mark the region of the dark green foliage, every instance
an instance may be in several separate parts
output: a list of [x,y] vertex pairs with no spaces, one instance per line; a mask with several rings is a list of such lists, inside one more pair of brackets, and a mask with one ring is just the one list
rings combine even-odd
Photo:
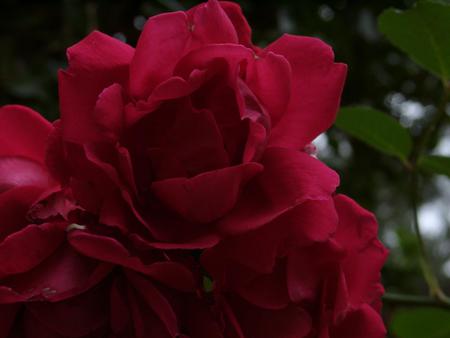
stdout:
[[336,126],[352,136],[366,143],[379,151],[387,154],[396,156],[403,160],[407,159],[411,151],[412,145],[412,141],[408,131],[404,128],[392,117],[384,113],[368,107],[360,106],[354,106],[352,107],[343,107],[338,114],[336,122]]
[[401,49],[420,65],[442,78],[446,81],[450,80],[450,4],[436,1],[418,1],[413,8],[402,12],[394,9],[387,10],[382,15],[379,20],[380,31],[384,33],[390,41]]
[[450,177],[450,157],[442,156],[424,156],[424,157],[420,159],[419,164],[420,167],[426,171],[437,174],[445,175]]
[[397,311],[392,321],[391,330],[396,334],[398,338],[446,338],[450,337],[450,312],[447,310],[432,308],[417,308],[413,309],[401,309]]

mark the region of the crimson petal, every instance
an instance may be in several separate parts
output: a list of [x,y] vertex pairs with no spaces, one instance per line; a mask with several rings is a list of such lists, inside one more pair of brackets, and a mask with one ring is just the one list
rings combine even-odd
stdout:
[[287,110],[277,124],[273,126],[270,144],[274,146],[292,147],[296,149],[301,149],[321,133],[328,129],[334,121],[339,105],[347,70],[346,64],[334,63],[333,49],[317,38],[294,36],[286,34],[266,48],[265,51],[270,51],[283,56],[289,61],[292,71],[292,78],[291,99]]
[[328,199],[339,183],[338,175],[318,160],[305,153],[289,149],[277,148],[268,148],[261,162],[264,166],[264,171],[249,184],[238,201],[235,208],[226,216],[218,221],[218,226],[223,232],[235,234],[257,228],[268,223],[287,211],[309,200],[321,200]]
[[83,142],[99,140],[102,136],[95,121],[95,115],[93,111],[99,96],[105,88],[115,83],[124,85],[128,80],[128,70],[134,51],[132,47],[102,33],[94,31],[83,40],[69,48],[67,52],[70,67],[64,71],[60,71],[58,76],[62,130],[63,138],[73,142]]
[[42,164],[44,162],[47,139],[52,129],[52,125],[36,112],[29,108],[18,105],[9,105],[0,107],[0,158],[6,156],[23,157]]
[[262,166],[256,163],[249,163],[242,165],[221,169],[204,173],[192,178],[175,178],[154,182],[152,185],[152,190],[162,201],[188,220],[201,223],[207,223],[219,218],[233,208],[243,186],[254,176],[262,170]]

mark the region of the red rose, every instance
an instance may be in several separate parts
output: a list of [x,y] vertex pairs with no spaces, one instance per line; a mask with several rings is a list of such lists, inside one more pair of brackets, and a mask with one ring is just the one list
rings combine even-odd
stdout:
[[46,314],[40,310],[40,303],[58,302],[82,293],[103,278],[105,266],[77,253],[66,241],[66,230],[69,225],[68,213],[74,206],[58,189],[57,183],[48,173],[45,166],[45,155],[47,139],[52,129],[52,125],[31,109],[20,106],[5,106],[0,109],[0,263],[0,337],[10,337],[9,333],[22,334],[26,337],[49,337],[54,333],[52,329],[38,328],[39,317]]
[[[155,337],[175,337],[179,335],[192,338],[224,337],[232,337],[228,331],[234,327],[224,320],[228,318],[219,295],[213,300],[213,295],[202,290],[202,281],[210,275],[205,275],[204,268],[197,258],[198,253],[187,246],[180,249],[180,245],[153,242],[149,244],[138,237],[132,228],[124,234],[123,227],[131,223],[113,226],[86,223],[86,229],[73,228],[68,237],[70,244],[84,255],[117,266],[108,278],[120,280],[121,290],[133,289],[131,294],[127,291],[118,291],[112,284],[111,297],[121,295],[120,299],[111,298],[111,330],[118,335],[128,331],[138,337],[140,332],[153,333],[155,329],[144,325],[139,317],[146,316],[147,320],[160,323]],[[297,200],[301,203],[331,194],[337,183],[336,175],[315,159],[306,154],[300,154],[296,158],[297,151],[276,149],[267,151],[261,162],[266,168],[250,186],[257,199],[248,199],[248,203],[252,203],[236,213],[242,221],[251,219],[243,211],[257,208],[259,219],[255,218],[255,223],[246,223],[249,228],[254,228],[260,223],[266,223],[274,215],[283,215],[287,211],[279,205],[273,205],[274,211],[265,214],[263,207],[271,206],[270,199],[280,186],[284,187],[284,195],[276,197],[285,203],[291,200]],[[299,329],[296,334],[310,332],[309,315],[303,310],[292,307],[296,319],[300,320],[290,330]],[[161,301],[164,306],[157,306],[151,302],[151,292],[160,292]],[[132,276],[137,276],[136,272],[146,276],[146,282],[137,287]],[[235,232],[234,223],[240,228],[242,224],[233,222],[223,223],[222,227],[230,232]],[[143,296],[146,301],[137,309],[133,310],[136,294],[138,298]],[[124,318],[121,327],[114,327],[114,319],[121,314]],[[270,238],[255,240],[255,245],[264,245]],[[265,310],[254,306],[252,310],[257,315]],[[286,173],[283,177],[273,175],[279,171]],[[302,163],[308,164],[309,171],[300,167]],[[266,175],[273,176],[274,180],[266,180]],[[251,260],[255,257],[248,254],[247,259]],[[325,232],[321,237],[325,238],[329,232]],[[168,320],[161,323],[158,318]],[[263,188],[267,191],[256,191]],[[269,317],[275,314],[268,312]],[[163,286],[162,292],[158,286]],[[129,331],[131,326],[135,331]],[[290,325],[289,321],[283,323]]]
[[[96,31],[68,50],[69,68],[58,75],[62,116],[58,158],[50,163],[53,172],[70,188],[83,208],[98,215],[103,223],[121,228],[123,233],[134,232],[135,238],[148,244],[164,242],[171,247],[203,248],[213,246],[224,233],[245,231],[263,224],[308,198],[315,199],[334,190],[335,174],[319,167],[326,174],[315,171],[317,161],[299,152],[333,123],[346,72],[346,65],[334,63],[331,48],[318,39],[285,35],[263,50],[250,43],[250,29],[236,4],[211,0],[188,11],[163,14],[149,19],[135,49]],[[292,183],[277,178],[286,175],[285,170],[296,170],[299,176],[312,174],[314,178],[297,192],[287,195],[285,191]],[[269,162],[273,160],[292,161],[295,167],[288,169]],[[130,218],[139,220],[140,224],[124,226],[124,221],[134,223]],[[281,147],[291,151],[276,154]],[[273,181],[280,181],[281,187],[274,186]],[[264,166],[275,168],[265,171]]]
[[[53,127],[37,113],[28,108],[20,106],[4,106],[0,111],[0,216],[2,220],[0,236],[0,337],[9,338],[121,337],[126,338],[148,335],[163,337],[174,337],[179,335],[181,325],[191,338],[205,338],[219,335],[218,326],[212,324],[205,328],[199,322],[206,317],[214,318],[207,305],[198,295],[194,273],[189,270],[187,260],[185,264],[177,262],[177,255],[165,254],[158,250],[151,252],[128,251],[107,229],[104,236],[93,235],[88,231],[78,231],[88,226],[76,223],[84,223],[95,229],[95,220],[84,210],[76,205],[68,190],[62,191],[47,171],[44,162],[46,147]],[[95,252],[89,252],[92,241],[95,245]]]
[[[188,11],[158,15],[148,20],[136,49],[96,31],[68,50],[69,68],[59,74],[61,120],[51,126],[27,108],[7,108],[0,113],[0,215],[11,222],[0,242],[0,255],[14,255],[0,271],[0,309],[0,337],[13,338],[13,331],[21,337],[192,338],[346,338],[351,335],[381,338],[385,332],[379,313],[381,288],[379,272],[387,253],[376,238],[377,225],[372,215],[344,196],[334,196],[339,180],[337,174],[311,155],[311,141],[333,123],[347,67],[334,62],[332,50],[318,39],[285,35],[264,50],[252,45],[250,29],[237,4],[212,0]],[[22,249],[30,241],[32,250]],[[31,230],[33,236],[21,238]]]

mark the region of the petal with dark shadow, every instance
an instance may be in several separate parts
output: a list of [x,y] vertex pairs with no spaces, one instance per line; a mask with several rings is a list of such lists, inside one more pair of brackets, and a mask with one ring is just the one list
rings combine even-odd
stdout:
[[262,166],[256,163],[249,163],[241,165],[207,172],[191,178],[175,178],[154,182],[152,185],[152,190],[161,201],[187,219],[191,221],[202,223],[207,223],[219,218],[233,208],[241,190],[246,183],[253,177],[262,170]]
[[293,150],[273,147],[267,149],[261,161],[265,169],[253,180],[249,184],[243,192],[234,209],[225,217],[218,221],[218,226],[223,232],[235,234],[257,228],[268,223],[287,211],[309,200],[326,200],[333,193],[339,182],[339,178],[336,173],[318,160],[305,153]]

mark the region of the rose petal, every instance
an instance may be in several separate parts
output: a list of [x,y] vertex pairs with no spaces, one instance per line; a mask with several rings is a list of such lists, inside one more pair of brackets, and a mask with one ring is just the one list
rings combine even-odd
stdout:
[[243,15],[241,7],[237,3],[225,1],[220,1],[220,5],[225,12],[232,23],[235,29],[238,36],[239,44],[252,48],[251,35],[251,29],[244,15]]
[[11,276],[3,280],[3,283],[28,300],[50,301],[54,302],[66,299],[82,293],[98,283],[110,272],[111,268],[108,264],[102,264],[81,255],[72,248],[67,243],[62,245],[38,265],[32,269],[21,274]]
[[308,201],[297,206],[276,219],[271,226],[278,228],[286,229],[287,240],[293,246],[298,247],[304,245],[310,245],[314,242],[326,241],[335,233],[338,225],[338,218],[333,199],[331,197],[323,200],[316,200]]
[[248,302],[259,307],[266,309],[271,309],[273,310],[282,309],[289,305],[290,301],[286,284],[286,271],[285,264],[277,264],[275,270],[269,274],[259,276],[250,283],[238,288],[239,295]]
[[187,99],[181,101],[174,101],[162,106],[158,111],[153,112],[141,120],[128,130],[124,141],[130,151],[134,161],[133,165],[136,171],[136,178],[141,189],[149,189],[152,181],[168,176],[167,170],[174,169],[177,174],[184,171],[191,177],[200,173],[229,166],[229,160],[222,136],[212,112],[205,109],[195,109]]
[[207,77],[207,72],[194,69],[187,79],[177,76],[173,76],[157,85],[146,101],[138,101],[136,105],[130,104],[126,106],[125,113],[126,122],[127,126],[131,126],[136,123],[141,119],[155,110],[165,101],[180,98],[189,95],[200,87],[204,82]]
[[228,301],[237,322],[245,337],[271,338],[275,337],[292,338],[298,338],[307,337],[311,330],[311,319],[306,311],[297,306],[292,305],[283,309],[277,310],[270,310],[264,309],[251,305],[237,297],[229,297]]
[[381,297],[383,289],[380,283],[380,271],[388,255],[387,251],[378,239],[377,231],[378,227],[376,220],[373,214],[362,208],[349,198],[343,195],[339,195],[334,198],[339,217],[339,224],[336,236],[336,241],[347,250],[347,255],[343,262],[343,267],[349,292],[351,305],[356,307],[363,303],[371,303]]
[[[32,302],[27,305],[27,312],[24,317],[30,316],[34,325],[29,322],[28,329],[30,329],[39,323],[49,330],[48,332],[58,334],[67,337],[84,337],[90,334],[95,335],[95,332],[107,324],[108,306],[108,299],[107,288],[100,286],[90,290],[90,291],[62,302],[53,303],[47,302]],[[47,337],[45,334],[42,338]]]
[[45,158],[45,164],[47,169],[52,177],[62,184],[66,184],[69,179],[70,171],[67,165],[65,158],[66,154],[64,144],[62,137],[61,122],[62,121],[58,120],[54,122],[53,129],[48,138],[47,150]]
[[0,193],[15,187],[33,186],[37,188],[43,189],[50,187],[52,183],[53,183],[46,170],[41,163],[28,159],[20,157],[0,157]]
[[107,197],[122,185],[121,184],[115,164],[117,157],[117,149],[113,144],[105,143],[92,143],[81,145],[73,143],[67,142],[65,146],[67,154],[66,158],[67,166],[70,170],[70,185],[74,197],[83,208],[89,211],[97,213],[106,197]]
[[172,337],[176,337],[178,334],[178,327],[177,318],[168,300],[164,297],[162,293],[155,288],[151,282],[145,279],[141,276],[135,273],[131,272],[127,272],[127,277],[130,282],[133,286],[136,291],[142,298],[145,302],[153,311],[158,318],[163,322],[165,327]]
[[172,13],[166,13],[154,16],[147,21],[138,41],[135,54],[130,66],[130,91],[132,96],[136,98],[146,99],[157,85],[171,77],[176,63],[184,54],[192,37],[188,27],[188,20],[187,15],[183,12],[174,12]]
[[343,258],[343,253],[341,248],[337,246],[333,241],[324,243],[320,243],[304,248],[291,251],[287,257],[287,286],[290,297],[293,302],[297,302],[305,300],[319,301],[320,297],[320,288],[329,275],[334,282],[339,274],[339,261]]
[[156,249],[167,250],[175,250],[179,249],[184,250],[196,250],[208,248],[215,246],[219,242],[221,238],[216,234],[205,234],[193,238],[189,238],[185,239],[181,242],[148,242],[147,245],[152,248]]
[[264,166],[264,171],[254,180],[247,187],[241,196],[232,212],[218,222],[219,228],[226,233],[231,233],[235,234],[257,228],[273,220],[280,215],[296,206],[309,200],[325,200],[333,193],[339,182],[337,174],[318,160],[304,153],[288,149],[276,148],[268,148],[261,162]]
[[121,275],[120,275],[114,279],[111,287],[110,300],[110,323],[111,329],[113,333],[120,337],[122,336],[124,337],[133,336],[132,329],[133,331],[132,324],[133,326],[132,319],[131,310],[129,302],[127,298],[126,279]]
[[67,54],[69,61],[69,68],[65,71],[60,71],[58,76],[62,130],[64,139],[74,142],[83,142],[99,140],[102,136],[95,121],[93,111],[99,96],[104,89],[115,83],[124,85],[128,80],[128,67],[134,52],[133,48],[116,39],[99,32],[95,31],[84,39],[68,49]]
[[85,255],[103,261],[116,264],[145,274],[171,287],[185,291],[193,290],[195,283],[192,275],[187,268],[180,264],[175,262],[154,262],[146,264],[137,256],[133,256],[123,245],[113,238],[88,233],[79,231],[75,231],[69,235],[69,240],[72,246]]
[[[55,223],[45,223],[41,225],[29,225],[23,229],[12,234],[5,238],[0,244],[0,260],[2,263],[0,266],[0,276],[4,278],[6,276],[25,272],[35,267],[52,254],[59,245],[64,241],[65,231],[61,224]],[[26,252],[22,249],[26,247]]]
[[104,132],[107,136],[116,141],[120,137],[124,123],[124,112],[123,114],[124,106],[122,88],[120,84],[115,83],[102,91],[98,97],[93,114],[94,114],[94,118],[98,125]]
[[152,183],[152,190],[161,201],[190,221],[202,223],[207,223],[219,218],[233,208],[243,186],[254,176],[262,170],[262,166],[256,163],[250,163],[242,165],[221,169],[201,174],[192,178],[174,178]]
[[292,70],[292,78],[291,99],[287,110],[277,124],[273,126],[270,144],[274,146],[292,147],[297,149],[301,149],[321,133],[328,129],[334,121],[340,102],[340,98],[346,75],[346,65],[334,62],[334,57],[332,49],[322,41],[316,38],[295,36],[285,34],[279,39],[267,47],[264,51],[269,51],[283,56],[288,60]]
[[[190,29],[192,32],[193,43],[193,48],[208,44],[219,43],[237,43],[238,39],[236,31],[230,19],[217,0],[210,0],[206,3],[203,3],[190,9],[187,13],[190,19]],[[214,30],[210,28],[214,26]]]
[[29,108],[18,105],[9,105],[0,107],[0,158],[4,156],[13,157],[23,157],[41,164],[44,162],[47,139],[52,129],[52,125],[47,121],[38,113]]
[[350,312],[341,323],[337,324],[336,327],[330,329],[330,338],[339,338],[343,337],[350,338],[357,338],[361,337],[370,338],[382,338],[386,337],[386,330],[381,316],[372,308],[369,305],[365,304],[358,310]]
[[0,194],[0,217],[1,221],[0,232],[0,243],[7,236],[20,230],[30,222],[27,218],[27,213],[30,207],[40,195],[43,189],[32,186],[23,186],[14,188]]
[[[134,289],[128,282],[127,295],[128,301],[130,305],[131,314],[133,321],[133,332],[132,337],[140,338],[155,337],[167,338],[178,337],[177,332],[174,326],[171,314],[172,311],[166,300],[152,287],[149,287],[148,295],[145,297]],[[163,309],[154,309],[150,306],[161,306]],[[146,300],[150,297],[155,297],[152,299]]]
[[283,230],[276,227],[271,227],[269,224],[258,229],[224,239],[217,245],[205,251],[202,255],[201,260],[207,271],[216,279],[221,280],[225,278],[229,279],[234,274],[234,270],[240,270],[240,266],[250,269],[261,274],[268,274],[272,272],[275,264],[281,239],[286,235],[281,231]]
[[267,142],[267,129],[260,123],[249,120],[248,135],[247,141],[245,147],[243,157],[243,164],[251,161],[258,161],[263,153]]
[[69,221],[69,214],[74,211],[79,210],[83,210],[77,204],[75,200],[68,194],[66,194],[67,190],[63,191],[61,191],[59,187],[54,190],[46,190],[44,194],[40,195],[38,202],[33,204],[30,208],[27,213],[27,217],[31,220],[36,221],[46,221],[52,219],[55,217],[61,217],[65,220]]
[[[186,13],[182,12],[167,13],[151,17],[146,24],[137,44],[136,53],[130,68],[131,76],[130,89],[133,96],[137,98],[146,99],[158,85],[172,76],[175,65],[188,52],[205,44],[222,43],[237,43],[236,32],[231,22],[217,1],[210,0],[207,4],[202,4],[193,8]],[[210,24],[214,25],[215,29],[210,29]]]
[[214,70],[213,61],[218,60],[226,64],[235,81],[237,73],[238,67],[242,62],[254,60],[254,55],[253,51],[243,46],[227,43],[221,44],[210,44],[194,50],[184,56],[178,63],[174,71],[174,74],[187,79],[194,69],[198,69],[202,70],[206,69],[210,70]]
[[182,105],[177,113],[172,127],[169,131],[169,137],[163,147],[168,150],[170,154],[179,159],[190,176],[196,175],[202,172],[221,168],[229,165],[229,159],[224,145],[224,141],[213,115],[210,111],[202,109],[198,111],[192,108],[189,111],[189,106],[183,111]]
[[249,63],[246,76],[246,83],[269,113],[271,118],[272,125],[275,125],[286,111],[291,95],[291,82],[292,78],[291,71],[291,67],[289,63],[283,56],[270,52],[259,54],[253,62]]

